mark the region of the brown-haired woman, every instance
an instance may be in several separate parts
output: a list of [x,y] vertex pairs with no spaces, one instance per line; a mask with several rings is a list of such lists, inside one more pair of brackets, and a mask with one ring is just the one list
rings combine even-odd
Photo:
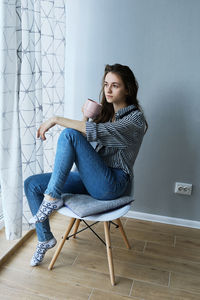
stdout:
[[[50,229],[48,218],[51,213],[59,208],[63,205],[63,201],[61,197],[62,193],[85,194],[89,194],[96,199],[109,201],[117,198],[123,195],[133,177],[133,166],[142,142],[145,133],[147,129],[147,124],[142,110],[137,100],[138,84],[133,73],[129,67],[118,64],[113,65],[106,65],[103,80],[101,95],[102,110],[98,117],[93,120],[89,120],[84,117],[82,121],[74,120],[57,116],[52,117],[41,125],[37,132],[37,137],[46,140],[45,133],[56,124],[67,128],[62,131],[58,140],[57,148],[53,172],[49,173],[34,175],[27,178],[24,184],[26,196],[33,216],[29,223],[35,223],[38,240],[37,248],[31,260],[31,266],[39,265],[42,261],[47,250],[55,246],[56,241]],[[71,171],[72,166],[75,162],[78,171]],[[90,142],[96,142],[97,144],[95,149],[91,146]]]

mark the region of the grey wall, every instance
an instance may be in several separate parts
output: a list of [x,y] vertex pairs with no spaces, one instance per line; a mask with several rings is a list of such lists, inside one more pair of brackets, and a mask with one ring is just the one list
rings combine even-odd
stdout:
[[[140,87],[138,96],[149,123],[149,130],[145,137],[142,147],[135,165],[135,196],[136,200],[134,208],[136,211],[167,216],[195,220],[200,220],[200,138],[200,36],[199,32],[200,24],[200,0],[74,0],[66,1],[67,9],[66,92],[65,116],[81,119],[81,106],[88,97],[98,99],[103,72],[105,64],[119,63],[129,65],[134,72],[139,82]],[[192,183],[194,187],[192,197],[174,194],[174,184],[177,181]]]

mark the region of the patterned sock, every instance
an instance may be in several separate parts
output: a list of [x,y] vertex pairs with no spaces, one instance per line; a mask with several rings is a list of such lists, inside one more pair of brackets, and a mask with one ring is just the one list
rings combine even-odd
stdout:
[[59,209],[59,208],[63,206],[63,201],[64,200],[60,199],[49,201],[44,198],[44,199],[41,204],[39,208],[37,213],[29,220],[29,224],[33,224],[41,222],[44,222],[54,211]]
[[45,254],[47,251],[55,246],[57,242],[55,238],[52,238],[51,240],[43,242],[38,242],[35,253],[34,254],[31,260],[30,264],[32,267],[37,266],[41,263],[43,259]]

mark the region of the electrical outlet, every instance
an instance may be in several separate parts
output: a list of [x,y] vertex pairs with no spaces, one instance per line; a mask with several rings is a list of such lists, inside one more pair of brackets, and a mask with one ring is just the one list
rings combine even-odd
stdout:
[[175,184],[175,188],[174,192],[180,194],[187,195],[191,195],[192,191],[192,184],[184,183],[176,182]]

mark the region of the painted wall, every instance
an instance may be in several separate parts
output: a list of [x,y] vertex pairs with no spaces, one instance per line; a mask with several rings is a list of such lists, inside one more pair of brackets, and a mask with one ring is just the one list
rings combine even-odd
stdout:
[[[134,72],[139,82],[140,87],[138,96],[149,123],[149,130],[144,139],[141,150],[135,165],[135,211],[193,220],[200,220],[200,36],[199,32],[200,24],[200,0],[110,0],[66,0],[67,13],[66,84],[66,95],[65,116],[81,119],[81,106],[87,98],[98,99],[105,64],[119,63],[129,65]],[[174,184],[177,181],[194,184],[192,197],[174,194]]]

